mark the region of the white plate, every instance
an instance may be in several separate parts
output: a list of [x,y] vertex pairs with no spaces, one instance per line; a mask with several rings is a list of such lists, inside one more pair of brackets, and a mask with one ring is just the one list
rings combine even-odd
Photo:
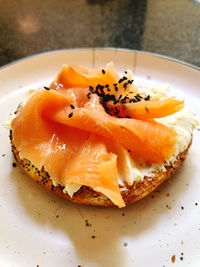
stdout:
[[[19,167],[13,168],[12,164],[13,160],[7,131],[1,127],[0,134],[0,168],[1,172],[0,203],[0,266],[32,266],[49,267],[76,266],[80,265],[84,267],[109,266],[151,266],[155,267],[172,266],[200,266],[200,166],[199,161],[200,141],[200,132],[196,130],[194,134],[194,140],[187,159],[184,164],[171,181],[165,183],[154,193],[142,200],[123,209],[87,207],[77,205],[66,202],[46,191],[25,175]],[[187,106],[188,104],[200,119],[200,74],[198,69],[189,65],[160,56],[136,51],[113,49],[76,49],[74,50],[65,50],[42,54],[22,60],[4,67],[0,71],[0,122],[7,120],[9,116],[16,108],[22,96],[27,89],[47,85],[53,79],[63,63],[85,65],[89,67],[101,66],[112,60],[120,72],[128,68],[133,70],[137,83],[170,83],[174,94],[185,97]],[[176,255],[175,265],[171,261],[171,256]],[[87,219],[91,226],[86,226]]]

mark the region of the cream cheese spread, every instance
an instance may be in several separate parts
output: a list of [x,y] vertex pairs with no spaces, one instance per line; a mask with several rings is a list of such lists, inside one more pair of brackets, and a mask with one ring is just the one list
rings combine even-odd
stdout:
[[[128,151],[121,147],[121,152],[119,153],[124,155],[123,161],[121,160],[119,167],[124,170],[126,167],[126,171],[122,171],[119,179],[119,183],[123,185],[123,181],[126,181],[128,185],[132,185],[134,181],[135,182],[143,180],[145,176],[152,177],[156,171],[166,171],[166,166],[172,165],[175,163],[177,155],[185,150],[188,146],[191,141],[193,129],[198,125],[198,121],[194,118],[194,114],[187,108],[183,108],[183,109],[176,113],[172,115],[157,119],[155,120],[167,126],[172,128],[176,131],[177,135],[177,141],[175,147],[175,151],[172,157],[167,161],[163,164],[153,164],[150,166],[148,166],[143,163],[139,163],[133,160]],[[120,166],[123,165],[123,167]]]

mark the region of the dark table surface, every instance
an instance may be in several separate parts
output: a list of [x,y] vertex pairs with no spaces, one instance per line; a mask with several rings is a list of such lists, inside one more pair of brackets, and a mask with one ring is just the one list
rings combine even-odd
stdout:
[[135,49],[153,52],[173,57],[182,60],[200,67],[200,6],[189,0],[58,0],[0,0],[0,65],[4,65],[17,59],[41,52],[65,48],[84,47],[117,47]]

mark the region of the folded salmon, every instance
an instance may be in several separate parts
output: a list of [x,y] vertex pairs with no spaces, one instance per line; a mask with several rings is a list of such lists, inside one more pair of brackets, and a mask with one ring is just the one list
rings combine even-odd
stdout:
[[117,111],[120,116],[124,117],[129,116],[134,119],[145,120],[149,119],[160,118],[171,115],[172,114],[179,111],[180,110],[184,107],[184,101],[177,100],[173,97],[169,98],[157,101],[150,101],[140,100],[140,101],[133,104],[128,102],[126,103],[118,103],[117,105],[111,104],[113,103],[108,103],[108,107],[113,110],[112,111],[112,115],[113,114]]
[[[41,90],[35,93],[28,101],[22,110],[12,122],[12,131],[13,141],[15,145],[20,152],[20,156],[29,160],[39,168],[44,168],[52,178],[54,182],[62,186],[69,184],[85,185],[105,195],[116,205],[120,207],[126,206],[121,195],[118,180],[117,155],[108,149],[107,143],[112,142],[117,142],[130,151],[133,157],[142,159],[146,164],[157,163],[162,163],[173,155],[176,138],[176,134],[174,130],[164,125],[153,120],[154,116],[143,118],[144,109],[140,108],[141,119],[134,118],[129,116],[115,116],[108,104],[110,100],[121,109],[123,104],[118,100],[123,93],[122,89],[128,86],[132,86],[132,82],[128,82],[124,78],[120,80],[117,73],[109,67],[102,71],[90,71],[81,67],[69,67],[65,66],[52,85],[50,90]],[[180,102],[169,101],[166,108],[170,108],[171,102],[171,113],[180,109]],[[162,115],[163,106],[161,103],[160,118]],[[149,109],[155,111],[154,103]],[[128,106],[129,114],[131,109]],[[134,107],[134,103],[129,104]],[[163,111],[164,116],[167,114]],[[127,82],[126,86],[123,85]]]

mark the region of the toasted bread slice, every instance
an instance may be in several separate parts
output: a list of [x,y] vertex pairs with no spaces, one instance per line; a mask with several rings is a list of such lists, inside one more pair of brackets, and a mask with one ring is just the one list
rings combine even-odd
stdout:
[[[63,193],[64,188],[60,186],[56,187],[53,184],[51,179],[49,175],[43,168],[39,169],[31,163],[28,159],[20,158],[19,152],[15,146],[12,139],[12,130],[10,133],[10,138],[12,146],[12,151],[14,155],[16,160],[22,169],[34,180],[39,184],[58,196],[64,199],[78,204],[87,205],[91,205],[108,207],[115,206],[106,196],[97,192],[86,186],[82,186],[73,196],[72,199],[67,193]],[[153,177],[149,177],[145,176],[143,180],[138,182],[134,182],[132,186],[127,185],[121,192],[123,198],[126,204],[127,205],[139,200],[149,194],[153,191],[162,183],[166,180],[172,177],[175,172],[184,161],[188,153],[188,151],[192,141],[192,136],[191,141],[186,150],[178,155],[176,160],[173,165],[167,166],[165,172],[161,171],[155,172]]]

